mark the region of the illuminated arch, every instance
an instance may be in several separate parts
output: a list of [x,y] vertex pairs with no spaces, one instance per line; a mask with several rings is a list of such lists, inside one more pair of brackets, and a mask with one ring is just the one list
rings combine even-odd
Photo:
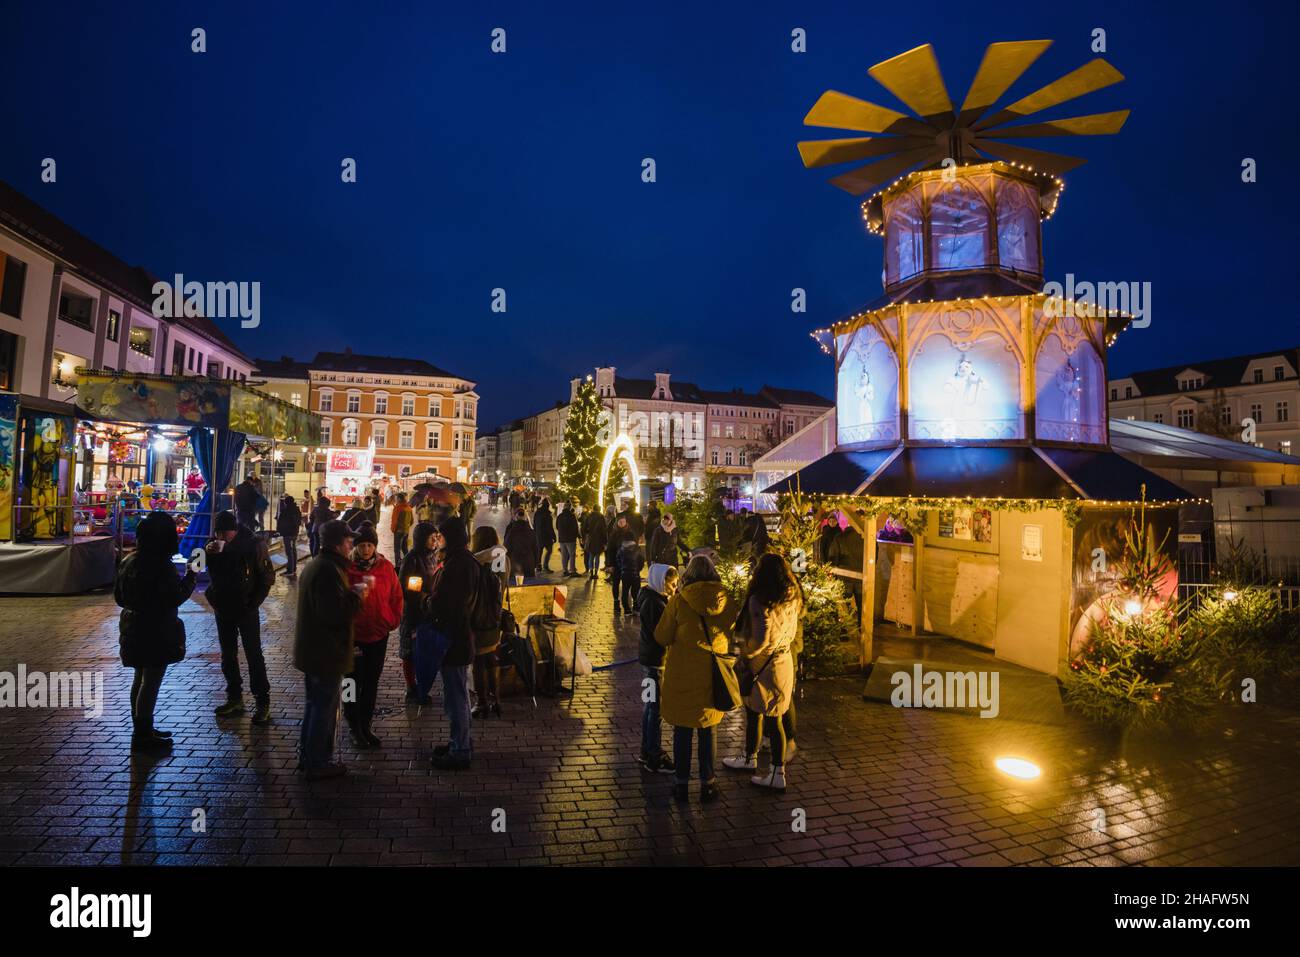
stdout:
[[620,433],[606,449],[601,466],[598,489],[598,510],[604,511],[605,491],[609,475],[615,456],[621,456],[628,468],[634,493],[639,488],[640,478],[635,459],[635,447],[631,439],[624,433]]

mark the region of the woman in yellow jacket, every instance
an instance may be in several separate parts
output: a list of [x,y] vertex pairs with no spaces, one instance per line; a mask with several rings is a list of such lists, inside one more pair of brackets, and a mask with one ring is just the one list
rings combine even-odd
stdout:
[[666,648],[660,712],[663,720],[674,726],[673,749],[675,772],[674,796],[681,801],[688,797],[692,741],[698,731],[698,754],[702,804],[718,799],[714,770],[716,749],[714,730],[725,714],[712,706],[712,680],[715,655],[728,653],[737,607],[722,585],[711,559],[696,555],[687,566],[678,593],[669,601],[655,630],[655,641]]

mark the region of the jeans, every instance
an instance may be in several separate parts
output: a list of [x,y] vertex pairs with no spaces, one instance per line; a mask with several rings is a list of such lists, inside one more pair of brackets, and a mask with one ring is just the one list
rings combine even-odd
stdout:
[[394,565],[399,568],[409,551],[409,533],[396,532],[394,535]]
[[[782,721],[785,737],[788,742],[795,742],[797,729],[796,718],[796,702],[797,694],[792,693],[788,709],[782,717]],[[798,654],[792,650],[791,655],[795,674],[798,675]]]
[[562,542],[559,546],[560,547],[562,563],[562,571],[566,574],[576,574],[576,543],[566,543]]
[[746,707],[745,746],[745,755],[756,755],[758,750],[760,723],[765,733],[769,736],[771,744],[771,762],[773,766],[779,767],[784,765],[787,737],[784,716],[761,716]]
[[238,650],[241,640],[248,663],[251,692],[259,699],[268,696],[270,691],[260,639],[260,620],[258,608],[254,608],[229,617],[218,614],[216,619],[221,656],[221,666],[228,696],[239,696],[242,692],[242,681],[238,658]]
[[[610,575],[610,585],[613,599],[614,613],[618,615],[620,603],[620,580],[617,568],[608,568]],[[629,610],[625,608],[624,611]]]
[[153,716],[161,685],[166,670],[165,666],[135,668],[130,697],[134,734],[146,734],[153,729]]
[[583,548],[584,571],[593,579],[597,576],[599,570],[600,556],[600,551],[595,549],[591,549]]
[[305,769],[318,768],[329,764],[332,757],[335,738],[340,689],[340,677],[336,675],[316,675],[306,674],[305,679],[305,709],[300,735],[300,766]]
[[317,530],[314,526],[308,531],[308,538],[309,552],[311,557],[315,557],[319,551],[319,540]]
[[355,681],[355,701],[344,701],[342,706],[344,715],[350,728],[356,732],[370,731],[376,704],[378,689],[384,665],[388,638],[375,642],[357,642],[353,670],[348,676]]
[[469,759],[472,755],[471,726],[471,712],[468,686],[469,678],[469,666],[443,666],[440,670],[443,680],[444,709],[450,724],[450,755]]
[[286,559],[286,574],[290,576],[296,575],[297,559],[298,559],[297,546],[298,537],[295,533],[294,535],[282,535],[282,542]]
[[660,697],[662,690],[663,667],[643,666],[645,678],[653,682],[649,689],[651,693],[650,699],[645,702],[643,710],[641,746],[642,755],[649,757],[657,757],[662,751],[662,728],[660,714]]
[[687,783],[690,778],[692,737],[698,732],[699,777],[702,783],[712,783],[716,777],[714,771],[716,747],[715,727],[697,729],[682,727],[673,727],[673,753],[676,780],[680,783]]
[[640,589],[640,575],[634,576],[625,575],[620,577],[622,601],[624,612],[629,613],[635,609],[635,601]]

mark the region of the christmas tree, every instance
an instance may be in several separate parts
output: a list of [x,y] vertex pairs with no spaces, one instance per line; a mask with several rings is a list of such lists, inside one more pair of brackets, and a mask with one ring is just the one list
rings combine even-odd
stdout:
[[557,484],[564,497],[577,497],[584,506],[591,507],[596,503],[600,469],[605,450],[602,430],[608,415],[598,398],[595,386],[589,377],[578,388],[576,397],[570,406],[565,428],[561,465]]

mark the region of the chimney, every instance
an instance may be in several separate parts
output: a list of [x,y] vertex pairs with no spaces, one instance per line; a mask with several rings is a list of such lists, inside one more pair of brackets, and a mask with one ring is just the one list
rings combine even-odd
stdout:
[[658,372],[654,374],[656,382],[655,387],[654,398],[672,400],[671,389],[669,383],[670,373],[664,372]]

